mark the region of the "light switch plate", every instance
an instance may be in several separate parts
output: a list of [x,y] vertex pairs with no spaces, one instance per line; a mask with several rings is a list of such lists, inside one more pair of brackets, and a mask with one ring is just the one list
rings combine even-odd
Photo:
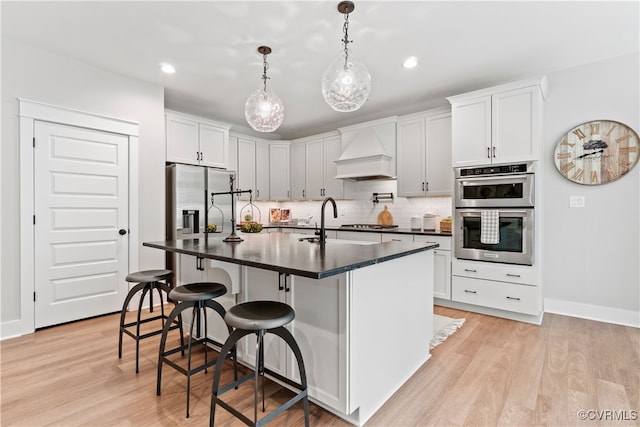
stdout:
[[585,206],[585,196],[570,196],[569,201],[569,207],[572,208],[584,208]]

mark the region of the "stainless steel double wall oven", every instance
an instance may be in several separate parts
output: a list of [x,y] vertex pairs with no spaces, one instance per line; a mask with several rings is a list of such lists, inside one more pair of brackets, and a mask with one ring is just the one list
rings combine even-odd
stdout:
[[[456,168],[455,173],[455,231],[454,254],[455,258],[492,262],[526,265],[534,265],[534,176],[532,163],[510,164],[471,168]],[[493,244],[481,243],[481,218],[483,210],[496,210],[499,218],[498,243]]]

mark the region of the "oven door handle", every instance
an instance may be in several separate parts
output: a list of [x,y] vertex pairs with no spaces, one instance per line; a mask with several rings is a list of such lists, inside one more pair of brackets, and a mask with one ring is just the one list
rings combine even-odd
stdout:
[[515,175],[493,176],[485,176],[465,177],[457,178],[458,182],[464,185],[484,185],[488,182],[504,183],[505,181],[509,183],[521,183],[527,182],[527,180],[533,179],[533,174],[523,174],[521,175]]
[[529,212],[534,210],[534,208],[521,209],[503,208],[502,207],[490,208],[456,208],[456,211],[463,216],[470,216],[474,214],[479,217],[482,211],[489,210],[496,210],[499,212],[499,216],[504,216],[508,215],[515,214],[527,215]]

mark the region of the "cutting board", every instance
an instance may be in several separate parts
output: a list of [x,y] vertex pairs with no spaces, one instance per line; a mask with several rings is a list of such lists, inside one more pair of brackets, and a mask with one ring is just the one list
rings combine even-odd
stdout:
[[393,217],[389,210],[387,206],[385,205],[382,212],[379,213],[377,219],[377,223],[381,225],[392,225],[393,223]]

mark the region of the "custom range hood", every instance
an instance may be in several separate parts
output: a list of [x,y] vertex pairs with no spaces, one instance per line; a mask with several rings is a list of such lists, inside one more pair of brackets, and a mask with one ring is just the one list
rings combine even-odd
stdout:
[[351,180],[396,179],[395,152],[395,119],[394,121],[375,126],[371,126],[349,130],[341,129],[344,150],[335,162],[337,167],[335,178]]

